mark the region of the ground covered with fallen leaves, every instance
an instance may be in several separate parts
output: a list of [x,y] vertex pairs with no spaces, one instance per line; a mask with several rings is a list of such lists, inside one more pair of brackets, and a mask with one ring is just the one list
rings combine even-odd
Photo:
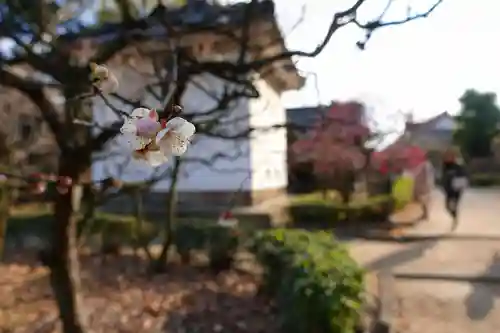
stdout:
[[[185,333],[225,332],[230,333],[246,332],[253,333],[279,332],[277,320],[273,309],[268,300],[257,295],[258,279],[251,275],[232,271],[215,275],[204,269],[174,263],[167,274],[150,277],[143,273],[144,263],[133,257],[124,256],[110,259],[104,264],[100,258],[82,258],[82,276],[86,308],[90,320],[92,333],[129,333],[146,332]],[[5,333],[51,333],[62,332],[57,316],[57,311],[48,280],[48,273],[46,269],[35,264],[24,256],[17,257],[0,264],[0,332]]]

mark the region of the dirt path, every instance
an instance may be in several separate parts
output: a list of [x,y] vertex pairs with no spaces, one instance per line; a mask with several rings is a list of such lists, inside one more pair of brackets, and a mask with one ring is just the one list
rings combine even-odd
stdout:
[[[410,275],[445,274],[463,279],[463,281],[399,279],[395,280],[394,328],[397,333],[471,333],[476,332],[487,333],[500,332],[500,284],[490,284],[474,282],[469,278],[500,278],[500,190],[496,189],[479,190],[471,189],[464,195],[459,227],[447,238],[443,239],[403,244],[395,243],[363,241],[354,241],[349,244],[352,255],[370,271],[390,270],[396,273]],[[431,215],[431,221],[421,224],[414,230],[414,234],[448,234],[452,223],[443,208],[443,199],[441,193],[435,193]]]

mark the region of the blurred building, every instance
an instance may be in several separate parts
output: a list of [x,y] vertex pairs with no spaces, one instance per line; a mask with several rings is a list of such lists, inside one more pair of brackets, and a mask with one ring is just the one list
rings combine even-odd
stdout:
[[[287,161],[287,129],[283,126],[286,121],[286,111],[281,101],[281,93],[302,88],[304,80],[289,57],[259,67],[247,77],[242,77],[243,81],[252,81],[258,97],[244,97],[233,100],[222,110],[203,115],[216,107],[225,93],[243,89],[237,78],[222,79],[218,76],[202,70],[189,82],[182,101],[185,114],[191,114],[196,122],[217,118],[218,126],[214,131],[222,135],[196,135],[185,157],[188,162],[183,167],[178,185],[180,205],[193,210],[199,207],[226,208],[230,205],[247,205],[254,204],[285,194],[288,184]],[[201,63],[212,62],[235,64],[241,56],[243,27],[248,13],[248,38],[245,62],[268,58],[286,51],[284,40],[276,21],[273,1],[264,0],[258,2],[249,11],[248,3],[221,5],[214,1],[187,1],[186,6],[156,7],[138,30],[144,36],[144,40],[133,47],[125,48],[114,57],[107,64],[118,77],[121,84],[119,94],[126,97],[143,101],[145,105],[161,108],[163,103],[152,94],[145,91],[145,87],[156,79],[155,75],[160,74],[168,60],[169,45],[164,26],[157,22],[168,22],[174,27],[186,32],[181,41],[183,52]],[[151,167],[135,161],[122,168],[123,158],[117,157],[95,163],[93,170],[94,179],[99,179],[121,168],[119,177],[127,181],[140,181],[151,176]],[[81,42],[79,51],[84,57],[100,40],[119,35],[119,29],[112,24],[106,24],[99,29],[89,32],[87,39]],[[155,185],[153,193],[145,200],[152,209],[164,209],[166,199],[162,194],[168,191],[170,182],[167,177]],[[103,102],[96,98],[94,115],[97,122],[109,123],[117,119]],[[126,198],[120,198],[109,205],[110,209],[122,209],[129,206]],[[127,153],[124,142],[119,137],[113,151]],[[248,135],[249,130],[261,128]]]
[[425,150],[437,171],[437,177],[440,177],[440,167],[442,160],[442,153],[446,150],[453,146],[453,134],[456,127],[456,123],[454,117],[447,112],[443,112],[429,119],[419,122],[415,122],[410,114],[405,123],[405,129],[403,133],[390,147],[393,147],[401,144],[410,143],[419,147]]
[[[192,75],[182,99],[184,111],[200,123],[202,118],[211,121],[216,117],[219,124],[214,136],[197,135],[184,158],[190,161],[183,166],[178,184],[180,205],[188,207],[225,207],[229,204],[247,205],[261,202],[284,193],[288,185],[287,162],[287,132],[285,127],[286,111],[281,102],[281,93],[301,88],[305,82],[290,58],[285,57],[255,68],[252,74],[240,79],[253,82],[255,98],[245,97],[230,101],[224,109],[204,115],[218,104],[223,95],[243,88],[238,82],[238,77],[223,79],[202,69],[196,75]],[[167,2],[148,11],[147,15],[132,22],[128,29],[136,41],[119,50],[106,64],[120,81],[119,95],[131,101],[161,109],[164,101],[156,96],[165,96],[165,87],[160,85],[147,89],[165,73],[166,64],[171,58],[169,37],[164,22],[183,35],[179,46],[184,54],[200,63],[217,62],[230,66],[240,60],[244,33],[247,34],[245,62],[262,60],[287,51],[285,43],[275,18],[274,3],[268,0],[259,1],[249,9],[250,3],[239,3],[224,5],[218,1],[187,0],[183,3],[176,1]],[[49,130],[41,119],[38,111],[26,98],[16,92],[4,89],[0,94],[0,108],[12,147],[16,147],[17,160],[22,160],[24,165],[37,164],[40,171],[53,170],[52,157],[57,157],[57,151]],[[149,179],[152,173],[151,166],[130,160],[131,152],[122,137],[118,136],[100,156],[106,157],[94,163],[92,173],[96,181],[113,175],[125,181],[139,181]],[[66,42],[67,50],[84,63],[94,56],[101,43],[121,38],[122,25],[105,21],[100,24],[73,35],[69,33],[59,37],[61,43]],[[164,210],[170,181],[166,176],[153,187],[153,193],[147,195],[145,209]],[[100,98],[94,98],[94,121],[104,126],[116,122],[118,118]],[[131,199],[123,197],[111,202],[107,209],[123,211],[134,206],[129,204]],[[118,108],[131,111],[132,107],[119,99],[110,97],[109,101]],[[62,105],[64,100],[52,92],[51,97]],[[254,128],[268,129],[244,135]],[[21,66],[15,70],[29,70]],[[235,137],[228,140],[224,136]]]
[[449,148],[453,143],[453,136],[456,126],[456,122],[452,115],[446,112],[442,113],[425,121],[419,122],[415,122],[411,117],[406,121],[405,130],[400,140],[409,141],[428,151],[443,151]]
[[[48,126],[43,120],[37,107],[25,96],[14,89],[4,87],[0,87],[0,129],[5,146],[10,150],[10,161],[11,167],[19,171],[28,173],[35,172],[55,172],[57,168],[58,148]],[[23,71],[23,67],[17,67],[16,71]]]

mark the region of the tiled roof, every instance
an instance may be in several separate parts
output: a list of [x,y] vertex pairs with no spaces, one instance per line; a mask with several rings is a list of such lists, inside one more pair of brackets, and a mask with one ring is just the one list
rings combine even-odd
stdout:
[[412,130],[429,127],[435,124],[439,121],[444,118],[454,118],[449,113],[445,111],[433,117],[421,122],[407,122],[406,127],[407,125],[407,128]]
[[348,123],[352,124],[355,123],[364,122],[364,108],[362,104],[355,102],[340,102],[332,101],[330,105],[322,105],[311,107],[307,107],[291,108],[287,109],[287,121],[293,125],[299,127],[310,128],[318,121],[322,119],[339,120],[346,124]]
[[[164,21],[173,26],[182,27],[187,30],[194,29],[198,31],[205,28],[207,29],[217,26],[224,26],[241,25],[245,17],[248,7],[248,3],[240,3],[229,5],[223,5],[210,3],[203,1],[198,1],[193,4],[173,9],[162,6],[158,6],[152,11],[148,17],[129,23],[128,31],[136,29],[149,37],[160,36],[165,36],[165,30],[159,22]],[[68,33],[58,38],[69,40],[82,37],[92,37],[107,40],[117,37],[123,28],[123,23],[106,23],[96,27],[90,27],[76,33]],[[274,20],[274,3],[270,0],[261,0],[256,4],[254,17],[261,19],[267,19]]]
[[328,108],[327,106],[317,106],[313,107],[307,107],[291,108],[287,109],[287,123],[291,124],[293,128],[306,130],[307,129],[313,127],[316,122],[327,112]]

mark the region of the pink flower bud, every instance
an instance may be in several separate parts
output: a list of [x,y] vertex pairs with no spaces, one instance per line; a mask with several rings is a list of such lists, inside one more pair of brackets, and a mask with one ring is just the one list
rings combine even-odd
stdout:
[[138,119],[136,122],[137,133],[135,133],[139,136],[148,137],[154,137],[161,130],[161,126],[159,122],[154,119],[148,117],[146,118]]

